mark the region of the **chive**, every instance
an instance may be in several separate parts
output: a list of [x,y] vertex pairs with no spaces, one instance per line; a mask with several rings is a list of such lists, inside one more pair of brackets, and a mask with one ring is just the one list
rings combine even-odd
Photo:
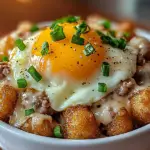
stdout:
[[65,35],[63,31],[63,27],[62,26],[56,25],[53,30],[50,34],[52,38],[53,41],[57,41],[62,40],[65,38],[66,38]]
[[107,85],[104,83],[98,83],[98,91],[101,92],[107,92]]
[[110,68],[110,64],[106,62],[103,62],[101,69],[102,71],[103,76],[109,76]]
[[42,78],[42,76],[38,73],[34,67],[35,66],[31,66],[28,70],[28,72],[38,83]]
[[26,109],[25,112],[25,116],[28,116],[34,113],[36,111],[32,108],[30,109]]
[[75,27],[75,28],[77,31],[77,33],[81,33],[80,34],[89,32],[90,28],[89,27],[84,20],[83,22]]
[[84,45],[84,39],[77,35],[73,35],[71,42],[78,45]]
[[110,30],[108,33],[108,37],[110,34],[110,36],[115,37],[116,36],[116,32],[114,30]]
[[54,136],[58,138],[62,138],[63,136],[63,134],[61,132],[61,128],[58,124],[54,129],[53,133],[54,131]]
[[81,18],[78,16],[69,16],[67,17],[66,18],[66,22],[71,23],[76,22]]
[[122,38],[119,40],[118,39],[119,44],[118,48],[122,49],[126,49],[125,48],[127,44],[126,40]]
[[105,29],[109,29],[111,26],[111,22],[109,20],[105,20],[102,24],[103,25]]
[[21,78],[17,80],[18,88],[26,88],[27,86],[27,81],[23,78]]
[[7,56],[3,56],[2,59],[3,62],[8,62],[9,60]]
[[39,27],[37,25],[33,25],[30,30],[30,32],[34,33],[35,32],[39,30]]
[[83,51],[83,52],[85,56],[89,56],[95,52],[95,48],[89,43],[87,44],[86,44],[84,48],[85,48]]
[[113,47],[117,48],[119,45],[118,40],[115,38],[111,38],[111,37],[106,35],[102,35],[101,38],[101,40],[104,42],[102,43],[109,44]]
[[66,22],[71,23],[76,22],[81,18],[78,16],[66,16],[68,17],[64,17],[59,19],[52,23],[51,27],[49,28],[53,29],[56,25],[61,24]]
[[23,41],[22,39],[18,39],[15,41],[15,45],[22,51],[26,48],[26,46]]
[[132,35],[128,32],[126,32],[122,35],[126,38],[128,38]]
[[116,48],[125,49],[127,43],[125,39],[122,38],[118,39],[114,37],[112,37],[108,35],[106,35],[99,31],[96,31],[101,38],[101,39],[103,43],[111,45],[111,46]]
[[99,36],[103,36],[106,35],[102,32],[98,30],[96,30],[96,32]]
[[48,42],[44,42],[42,45],[42,51],[41,52],[42,56],[47,55],[49,51],[49,46]]

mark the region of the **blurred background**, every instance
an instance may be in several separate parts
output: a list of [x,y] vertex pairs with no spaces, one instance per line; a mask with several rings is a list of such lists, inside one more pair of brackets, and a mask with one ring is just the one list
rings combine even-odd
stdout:
[[116,20],[122,20],[126,19],[135,21],[137,24],[145,28],[150,29],[150,0],[0,0],[0,19],[1,17],[0,26],[0,35],[2,35],[11,31],[15,29],[18,23],[22,21],[27,20],[34,22],[38,22],[52,20],[69,14],[82,16],[84,18],[88,15],[94,13],[99,13],[107,17],[112,18]]

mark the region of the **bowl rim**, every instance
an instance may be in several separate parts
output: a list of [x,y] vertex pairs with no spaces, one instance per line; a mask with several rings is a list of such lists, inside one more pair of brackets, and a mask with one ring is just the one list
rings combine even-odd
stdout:
[[100,144],[114,143],[118,141],[120,141],[134,137],[138,135],[140,135],[146,133],[148,131],[150,131],[150,124],[144,126],[138,129],[136,129],[127,133],[126,133],[119,135],[109,137],[93,139],[74,140],[70,139],[60,139],[56,138],[48,137],[41,136],[29,133],[26,132],[16,128],[4,122],[0,121],[0,130],[4,130],[4,131],[12,134],[16,136],[18,136],[18,138],[28,140],[31,142],[43,143],[44,144],[51,145],[68,146],[74,147],[75,146],[80,145],[80,147],[81,147]]

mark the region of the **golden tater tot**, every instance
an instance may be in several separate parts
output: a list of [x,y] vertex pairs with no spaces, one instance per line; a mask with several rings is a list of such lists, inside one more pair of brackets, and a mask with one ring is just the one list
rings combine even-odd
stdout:
[[50,137],[53,135],[53,131],[52,120],[51,116],[49,116],[41,114],[35,113],[37,114],[34,114],[28,119],[27,120],[22,126],[21,129],[27,132],[32,133],[38,135]]
[[131,102],[130,100],[131,106],[131,110],[133,118],[137,121],[142,125],[144,125],[150,123],[150,88],[146,88],[148,89],[145,89],[141,91],[138,92],[140,93],[137,93],[131,97]]
[[64,122],[64,137],[68,139],[87,139],[98,138],[100,136],[100,132],[95,118],[93,114],[88,107],[84,106],[82,106],[78,105],[78,106],[67,108],[66,111],[63,112]]
[[1,39],[0,44],[0,61],[2,61],[2,57],[5,56],[9,56],[9,51],[11,51],[12,50],[14,46],[14,42],[15,42],[13,38],[10,36],[6,36],[8,37],[3,37],[5,38]]
[[0,91],[0,120],[4,120],[8,118],[6,117],[8,117],[13,113],[17,99],[17,94],[16,90],[12,87],[8,85],[4,85],[4,87],[3,85]]
[[111,123],[107,125],[106,129],[107,131],[107,135],[112,136],[121,134],[131,131],[133,128],[133,124],[131,118],[129,114],[125,108],[121,108],[114,118],[112,122]]

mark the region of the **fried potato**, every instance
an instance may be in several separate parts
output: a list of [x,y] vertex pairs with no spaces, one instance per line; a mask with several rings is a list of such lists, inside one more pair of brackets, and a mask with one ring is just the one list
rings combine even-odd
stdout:
[[13,113],[17,99],[17,94],[16,90],[12,87],[8,85],[5,85],[1,87],[0,94],[0,120],[4,120],[8,118],[6,117],[8,117]]
[[0,61],[2,61],[2,57],[5,56],[9,56],[9,51],[11,51],[12,50],[14,46],[14,42],[15,42],[13,38],[10,36],[9,36],[2,38],[0,41]]
[[53,129],[52,120],[51,116],[40,114],[36,113],[32,115],[31,116],[31,117],[27,119],[25,123],[21,126],[21,130],[25,130],[24,131],[38,135],[50,137],[53,136]]
[[107,125],[106,129],[107,131],[107,135],[112,136],[121,134],[131,131],[133,128],[133,124],[131,118],[129,114],[125,108],[121,108],[120,110],[116,115],[111,123]]
[[144,125],[150,123],[150,88],[145,89],[138,92],[140,93],[137,93],[131,97],[130,101],[131,105],[131,110],[133,118],[137,121],[142,125]]
[[68,108],[63,112],[64,122],[64,137],[68,139],[87,139],[98,138],[100,134],[99,128],[95,118],[93,114],[89,109],[89,108],[85,106],[81,106],[79,105],[77,106]]

